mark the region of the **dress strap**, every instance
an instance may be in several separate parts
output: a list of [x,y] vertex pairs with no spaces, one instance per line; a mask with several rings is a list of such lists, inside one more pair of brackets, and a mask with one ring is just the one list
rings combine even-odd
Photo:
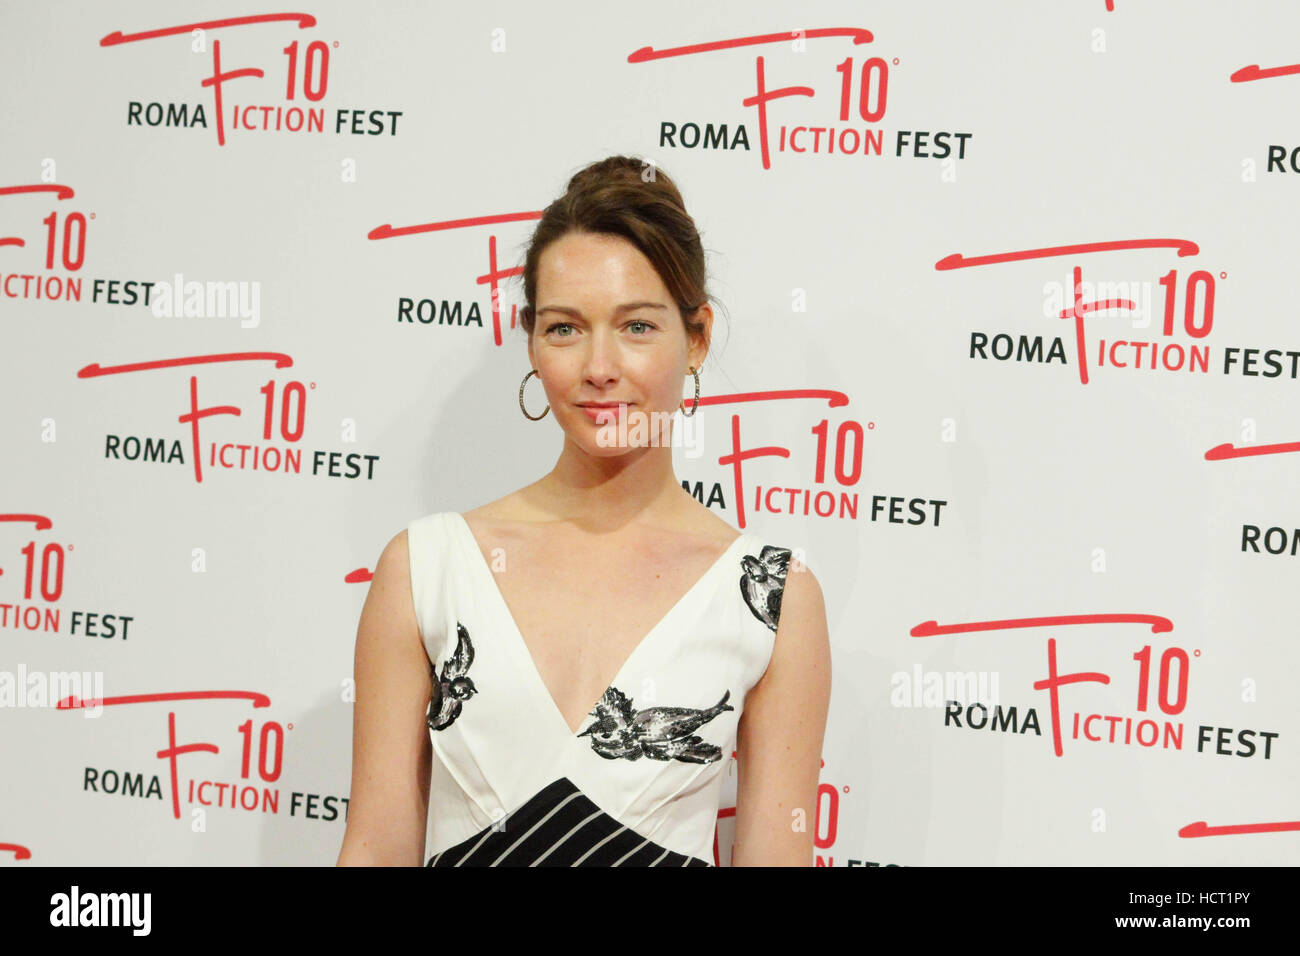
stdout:
[[766,543],[766,539],[752,534],[740,558],[739,588],[742,605],[740,612],[743,635],[752,655],[752,680],[757,681],[766,671],[775,644],[776,632],[779,625],[784,591],[792,560],[792,549]]
[[444,596],[449,585],[449,532],[446,513],[435,513],[414,520],[407,526],[412,600],[423,644],[432,666],[442,657],[447,638],[446,603]]

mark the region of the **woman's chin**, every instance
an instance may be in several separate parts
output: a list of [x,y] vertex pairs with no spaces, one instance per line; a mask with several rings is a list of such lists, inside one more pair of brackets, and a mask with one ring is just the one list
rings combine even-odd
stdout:
[[633,436],[620,435],[617,426],[602,426],[586,436],[583,445],[593,455],[604,457],[611,457],[637,450],[645,444],[639,445],[633,440]]
[[630,434],[625,430],[621,432],[617,425],[610,424],[582,429],[576,433],[570,432],[570,439],[589,454],[595,457],[614,457],[649,447],[651,443],[644,439],[644,435]]

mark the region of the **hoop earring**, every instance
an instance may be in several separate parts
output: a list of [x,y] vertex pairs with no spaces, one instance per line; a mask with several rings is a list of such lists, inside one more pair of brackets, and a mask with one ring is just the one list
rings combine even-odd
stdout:
[[684,411],[684,401],[679,407],[682,411],[683,417],[692,417],[698,408],[700,391],[700,385],[698,371],[692,367],[690,371],[694,377],[695,392],[694,401],[690,412]]
[[549,403],[543,413],[537,416],[533,416],[528,413],[524,405],[523,395],[525,386],[530,377],[537,374],[537,370],[533,369],[528,372],[524,377],[519,390],[519,405],[525,417],[531,420],[540,420],[546,416],[549,412]]

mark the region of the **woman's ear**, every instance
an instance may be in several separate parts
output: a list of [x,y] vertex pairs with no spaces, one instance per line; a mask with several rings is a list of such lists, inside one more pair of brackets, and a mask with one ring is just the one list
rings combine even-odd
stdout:
[[711,308],[707,303],[700,306],[695,312],[692,317],[695,322],[702,324],[703,328],[701,333],[688,332],[688,366],[699,371],[708,352],[711,340],[711,330],[713,319],[713,313]]

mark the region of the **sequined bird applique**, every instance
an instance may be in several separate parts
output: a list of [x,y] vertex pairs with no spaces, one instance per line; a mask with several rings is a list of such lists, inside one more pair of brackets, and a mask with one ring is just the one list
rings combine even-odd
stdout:
[[774,632],[777,628],[791,553],[789,549],[764,545],[758,556],[742,555],[741,563],[744,573],[740,579],[740,589],[747,605],[756,618]]
[[735,710],[727,702],[731,691],[726,691],[718,703],[706,709],[679,707],[651,707],[636,711],[627,695],[611,685],[589,715],[598,719],[576,736],[590,736],[592,749],[603,758],[637,760],[643,756],[662,761],[676,760],[692,763],[708,763],[718,760],[722,755],[721,747],[707,743],[693,732],[724,711]]
[[444,663],[440,678],[434,673],[433,692],[426,714],[427,724],[431,730],[443,730],[456,720],[461,713],[463,702],[479,691],[466,673],[474,659],[474,651],[468,630],[457,621],[458,641],[454,652]]

